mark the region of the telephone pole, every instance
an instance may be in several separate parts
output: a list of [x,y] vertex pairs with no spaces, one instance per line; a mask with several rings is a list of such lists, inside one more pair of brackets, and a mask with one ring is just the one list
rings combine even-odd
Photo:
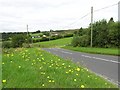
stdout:
[[118,20],[120,23],[120,0],[118,3]]
[[28,35],[28,24],[27,26],[27,37]]
[[91,48],[93,44],[93,7],[91,7]]

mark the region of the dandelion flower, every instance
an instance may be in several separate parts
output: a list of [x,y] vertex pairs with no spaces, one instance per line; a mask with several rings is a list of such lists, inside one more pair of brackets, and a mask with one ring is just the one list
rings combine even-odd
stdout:
[[21,66],[18,67],[21,68]]
[[67,71],[66,73],[68,73]]
[[47,78],[50,78],[48,75]]
[[76,79],[73,80],[76,81]]
[[43,87],[46,85],[42,84]]
[[2,80],[3,83],[6,83],[6,80]]
[[80,68],[75,69],[78,71],[80,71]]
[[3,62],[2,64],[4,65],[6,63]]
[[82,85],[81,84],[81,88],[84,88],[86,86]]
[[53,79],[52,82],[55,82]]
[[52,82],[50,79],[49,82]]
[[75,75],[78,76],[78,74]]
[[104,84],[107,85],[107,83]]

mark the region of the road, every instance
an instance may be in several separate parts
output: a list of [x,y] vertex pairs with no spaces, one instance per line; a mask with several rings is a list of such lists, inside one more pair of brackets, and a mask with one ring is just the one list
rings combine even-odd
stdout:
[[59,48],[46,48],[42,49],[45,50],[51,53],[61,57],[65,59],[70,59],[74,62],[77,63],[81,63],[79,64],[89,69],[89,71],[93,72],[102,77],[118,85],[120,85],[120,83],[118,81],[118,64],[120,64],[120,62],[118,62],[118,58],[120,57],[116,56],[104,55],[96,54],[91,54],[80,52],[73,51]]

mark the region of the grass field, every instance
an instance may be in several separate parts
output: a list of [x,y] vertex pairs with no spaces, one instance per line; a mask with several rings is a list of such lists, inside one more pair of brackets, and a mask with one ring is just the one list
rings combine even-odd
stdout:
[[76,51],[89,53],[102,54],[115,55],[119,56],[118,55],[120,56],[120,54],[118,48],[96,48],[92,47],[94,48],[88,47],[76,47],[68,46],[64,46],[66,47],[62,47],[62,48]]
[[89,71],[88,69],[81,67],[78,65],[73,63],[69,60],[63,60],[63,59],[53,55],[40,49],[41,48],[28,48],[30,49],[22,48],[18,48],[16,49],[5,49],[3,50],[2,63],[2,71],[3,69],[2,76],[2,83],[3,88],[112,88],[116,87],[116,86],[107,81],[100,77],[90,72]]
[[72,37],[68,38],[66,38],[54,40],[44,42],[34,43],[33,44],[34,47],[39,47],[37,46],[44,47],[59,47],[70,44],[72,39]]

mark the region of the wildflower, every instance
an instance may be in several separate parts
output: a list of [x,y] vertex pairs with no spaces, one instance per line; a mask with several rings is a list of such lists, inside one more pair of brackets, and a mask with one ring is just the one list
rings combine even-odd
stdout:
[[90,77],[88,74],[88,79]]
[[44,60],[44,58],[41,59]]
[[75,75],[78,76],[78,74]]
[[55,82],[53,79],[52,82]]
[[7,54],[7,57],[9,57],[9,54]]
[[76,79],[73,80],[76,81]]
[[15,55],[12,54],[11,56],[13,57]]
[[21,68],[21,66],[18,67]]
[[35,60],[32,61],[35,62]]
[[78,71],[80,71],[80,68],[75,69]]
[[46,85],[42,84],[43,87]]
[[4,65],[6,63],[3,62],[2,64]]
[[71,70],[68,71],[71,72]]
[[6,80],[2,80],[3,83],[6,83]]
[[107,85],[107,83],[104,84]]
[[50,79],[49,82],[52,82]]
[[81,88],[84,88],[86,86],[82,85],[81,84]]
[[42,69],[42,67],[38,68],[41,69]]
[[66,73],[68,73],[67,71]]
[[50,78],[48,75],[47,78]]

